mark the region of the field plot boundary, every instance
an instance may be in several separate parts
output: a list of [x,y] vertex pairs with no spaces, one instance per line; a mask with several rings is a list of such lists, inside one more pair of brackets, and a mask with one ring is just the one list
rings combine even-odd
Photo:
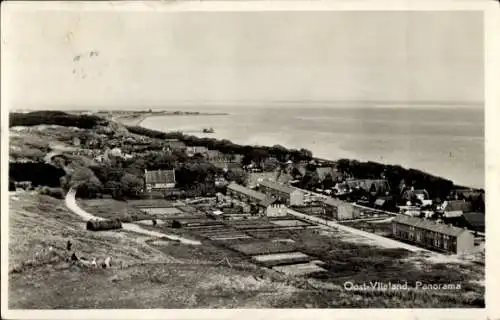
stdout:
[[277,253],[263,254],[257,255],[253,255],[252,258],[260,262],[265,262],[275,260],[293,259],[296,258],[304,258],[309,257],[308,255],[303,253],[299,251],[290,251],[292,252]]
[[168,206],[170,207],[143,207],[137,208],[140,210],[145,213],[153,215],[166,216],[173,216],[181,214],[182,214],[186,213],[180,210],[176,207]]
[[269,254],[274,254],[290,252],[297,251],[296,245],[288,243],[273,242],[267,241],[258,240],[250,242],[231,245],[229,246],[231,249],[246,255],[249,256]]
[[327,270],[323,268],[312,262],[308,262],[306,263],[300,263],[288,265],[281,265],[273,266],[271,269],[285,274],[299,276],[314,273],[326,272]]

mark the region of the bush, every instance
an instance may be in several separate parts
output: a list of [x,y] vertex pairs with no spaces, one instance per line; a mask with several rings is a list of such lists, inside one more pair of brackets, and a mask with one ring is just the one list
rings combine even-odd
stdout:
[[117,229],[121,229],[122,227],[121,221],[119,219],[99,220],[94,220],[94,219],[88,221],[86,226],[87,230],[96,231],[110,230]]
[[58,188],[42,187],[39,192],[40,194],[50,196],[54,198],[60,199],[64,199],[65,194],[63,189],[62,188]]
[[60,187],[60,178],[65,175],[65,171],[50,164],[35,162],[29,162],[25,163],[21,162],[10,162],[9,165],[9,178],[13,181],[30,181],[34,187],[42,185],[43,186],[56,187]]

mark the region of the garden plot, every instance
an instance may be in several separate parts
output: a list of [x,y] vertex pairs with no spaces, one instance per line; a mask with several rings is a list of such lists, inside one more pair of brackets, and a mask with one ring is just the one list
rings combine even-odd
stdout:
[[184,212],[174,207],[143,207],[139,209],[146,213],[153,215],[179,215],[184,213]]
[[196,223],[193,223],[189,224],[185,227],[191,230],[197,230],[206,231],[227,229],[227,226],[221,223],[205,224]]
[[162,199],[143,199],[139,200],[128,200],[127,203],[141,209],[143,208],[164,207],[168,207],[172,206],[172,202]]
[[253,242],[240,244],[236,244],[231,246],[232,249],[240,252],[250,256],[267,254],[271,254],[287,252],[291,252],[296,250],[296,248],[293,244],[280,242],[258,241]]
[[209,237],[209,239],[219,241],[235,240],[240,239],[251,239],[251,237],[245,234],[233,234],[231,235],[221,235],[213,236]]
[[289,259],[302,258],[309,257],[309,256],[301,252],[295,251],[297,252],[293,252],[281,253],[271,254],[257,255],[253,256],[254,259],[261,262],[266,262],[274,260],[282,260]]
[[285,274],[298,276],[303,275],[305,275],[318,272],[325,272],[326,270],[312,262],[307,262],[309,263],[303,263],[290,265],[276,266],[272,267],[273,270],[284,273]]
[[201,233],[216,233],[225,231],[230,230],[236,230],[227,227],[223,225],[219,225],[215,226],[211,226],[195,227],[187,228],[190,230]]
[[228,229],[221,229],[219,230],[213,230],[203,231],[197,232],[200,234],[206,236],[215,236],[219,235],[236,234],[245,234],[241,232],[236,230]]
[[300,220],[294,219],[281,219],[279,220],[272,220],[271,223],[279,226],[286,227],[297,227],[310,226],[310,224],[306,222]]
[[252,256],[252,258],[267,267],[271,268],[275,266],[284,265],[296,264],[301,263],[306,263],[311,261],[315,259],[308,255],[297,251],[292,252],[280,253],[272,254],[258,255]]

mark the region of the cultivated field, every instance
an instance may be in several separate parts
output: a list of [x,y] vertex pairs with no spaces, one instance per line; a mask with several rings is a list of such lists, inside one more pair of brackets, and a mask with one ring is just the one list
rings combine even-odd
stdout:
[[112,199],[78,199],[77,202],[79,207],[92,214],[101,217],[110,219],[114,218],[118,218],[124,222],[128,222],[155,218],[155,215],[151,215],[146,213],[135,207],[130,205],[124,201],[120,201]]

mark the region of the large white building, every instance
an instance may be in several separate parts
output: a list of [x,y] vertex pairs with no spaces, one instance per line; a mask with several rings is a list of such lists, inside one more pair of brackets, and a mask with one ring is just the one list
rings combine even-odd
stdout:
[[263,180],[258,183],[259,190],[260,190],[267,195],[287,205],[294,206],[300,206],[304,204],[304,193],[301,191],[295,188],[268,180]]

